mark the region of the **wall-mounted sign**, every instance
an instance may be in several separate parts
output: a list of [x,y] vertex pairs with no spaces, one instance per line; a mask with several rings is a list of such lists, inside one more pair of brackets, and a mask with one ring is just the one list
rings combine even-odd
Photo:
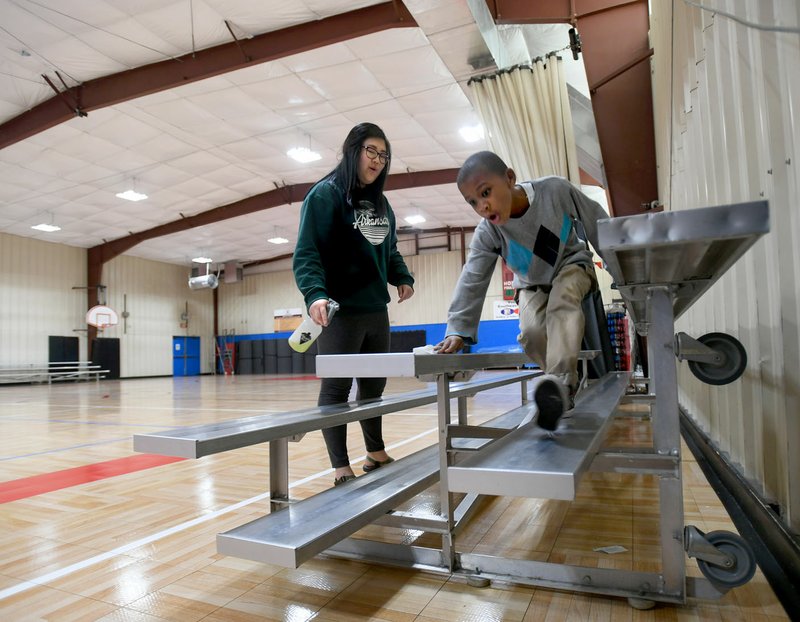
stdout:
[[519,309],[517,304],[512,301],[503,301],[495,300],[493,303],[493,319],[506,320],[519,320]]

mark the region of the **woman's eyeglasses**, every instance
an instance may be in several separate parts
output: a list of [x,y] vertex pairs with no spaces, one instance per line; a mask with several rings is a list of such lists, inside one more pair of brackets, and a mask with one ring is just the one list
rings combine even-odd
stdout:
[[385,165],[390,159],[390,155],[385,152],[380,152],[374,147],[370,145],[366,145],[361,147],[366,151],[367,156],[372,160],[378,159],[380,163]]

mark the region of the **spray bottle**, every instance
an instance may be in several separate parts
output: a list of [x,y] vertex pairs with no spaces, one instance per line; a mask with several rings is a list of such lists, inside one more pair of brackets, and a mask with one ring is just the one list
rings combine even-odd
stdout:
[[[308,350],[323,330],[323,326],[315,323],[310,317],[306,317],[301,324],[297,327],[288,340],[290,347],[297,352],[302,353]],[[328,322],[331,321],[335,313],[339,308],[339,304],[332,300],[328,300],[327,307],[327,312]]]

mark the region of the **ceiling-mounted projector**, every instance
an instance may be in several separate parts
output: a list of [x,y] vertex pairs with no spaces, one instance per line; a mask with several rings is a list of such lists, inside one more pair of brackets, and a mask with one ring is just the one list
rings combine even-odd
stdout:
[[190,289],[199,289],[208,288],[215,289],[218,285],[218,279],[216,275],[212,273],[208,274],[189,278],[188,283]]

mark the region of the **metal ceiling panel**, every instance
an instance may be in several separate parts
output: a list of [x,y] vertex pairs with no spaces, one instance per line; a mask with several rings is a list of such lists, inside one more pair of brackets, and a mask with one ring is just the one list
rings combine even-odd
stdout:
[[[334,166],[343,138],[353,124],[370,119],[385,127],[393,147],[392,173],[456,168],[471,153],[486,146],[484,142],[467,143],[457,131],[478,121],[463,88],[466,79],[488,68],[473,63],[489,53],[465,0],[408,0],[404,2],[364,2],[341,0],[296,0],[291,1],[211,0],[193,4],[193,15],[185,0],[42,0],[34,4],[0,0],[5,32],[1,32],[0,122],[8,119],[50,99],[55,116],[66,121],[0,150],[0,230],[89,248],[159,226],[170,232],[170,223],[264,195],[279,186],[314,182]],[[131,254],[162,261],[185,262],[195,237],[234,242],[243,256],[261,258],[284,255],[292,249],[264,246],[262,229],[278,223],[294,232],[301,195],[292,197],[295,203],[235,218],[202,226],[203,231],[175,232],[128,247]],[[451,184],[392,190],[388,193],[400,220],[411,213],[424,212],[429,227],[474,226],[478,218]],[[82,83],[83,107],[91,110],[87,117],[74,117],[68,107],[79,102],[57,97],[40,76],[45,73],[60,90]],[[285,150],[303,140],[323,155],[320,161],[303,166],[288,159]],[[133,184],[150,198],[130,204],[113,196]],[[48,236],[29,227],[50,217],[64,228]],[[102,100],[91,81],[121,85],[117,93]],[[164,63],[148,77],[153,84],[136,83],[147,63]],[[185,70],[202,63],[205,73]],[[127,101],[95,108],[130,95]],[[353,17],[370,15],[363,23]]]

